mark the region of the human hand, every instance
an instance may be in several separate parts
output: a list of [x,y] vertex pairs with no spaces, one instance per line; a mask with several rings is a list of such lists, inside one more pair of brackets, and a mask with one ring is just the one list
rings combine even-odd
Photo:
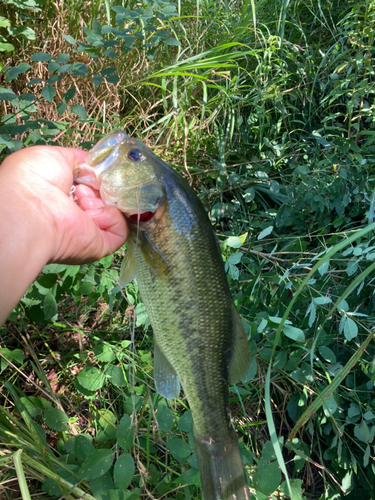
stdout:
[[47,262],[75,264],[95,261],[115,251],[124,243],[128,232],[125,220],[121,212],[114,207],[104,206],[97,191],[83,185],[76,186],[75,195],[78,199],[78,207],[70,193],[73,182],[73,171],[84,160],[85,152],[75,149],[51,146],[33,146],[19,151],[9,156],[0,167],[0,183],[7,184],[12,193],[12,204],[22,202],[24,217],[30,217],[30,223],[36,223],[43,232],[39,237],[39,242],[49,249]]
[[95,261],[117,250],[125,242],[128,232],[124,216],[114,207],[104,206],[97,191],[82,185],[76,187],[76,194],[80,207],[75,203],[70,193],[73,182],[73,171],[84,160],[85,152],[75,149],[50,146],[33,146],[19,151],[9,156],[0,166],[0,327],[32,282],[47,263],[55,263],[78,264]]

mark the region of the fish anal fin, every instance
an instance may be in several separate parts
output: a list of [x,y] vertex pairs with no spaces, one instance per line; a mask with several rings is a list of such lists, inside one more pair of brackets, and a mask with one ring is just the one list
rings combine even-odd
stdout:
[[155,335],[154,337],[154,356],[153,371],[156,390],[162,396],[168,399],[174,399],[179,397],[180,393],[180,383],[177,374],[163,352],[160,350]]
[[122,288],[132,281],[135,277],[136,275],[135,264],[132,252],[128,250],[123,260],[121,267],[120,274],[119,283],[121,287]]
[[233,329],[232,331],[233,339],[231,357],[229,363],[229,380],[231,384],[239,382],[246,374],[250,363],[250,354],[248,342],[246,334],[237,310],[234,305],[232,306],[233,312]]

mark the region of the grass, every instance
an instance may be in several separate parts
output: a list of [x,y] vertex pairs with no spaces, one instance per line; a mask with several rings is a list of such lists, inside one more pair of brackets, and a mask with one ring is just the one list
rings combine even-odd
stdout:
[[[151,20],[140,11],[126,22],[139,36],[131,47],[124,47],[125,33],[103,32],[102,25],[122,30],[110,3],[45,2],[42,18],[41,3],[4,4],[4,14],[12,28],[21,28],[14,36],[4,26],[0,34],[16,51],[2,54],[2,88],[17,94],[1,100],[0,134],[2,154],[37,142],[90,147],[107,130],[120,126],[139,138],[186,176],[206,205],[220,241],[234,300],[244,320],[254,360],[244,381],[230,390],[231,409],[254,497],[262,500],[275,492],[295,498],[370,498],[373,481],[374,377],[372,337],[373,312],[373,209],[374,94],[373,53],[374,1],[352,4],[338,0],[250,2],[179,2],[164,17],[155,9]],[[152,335],[135,283],[121,291],[117,288],[121,252],[92,266],[48,266],[22,300],[1,332],[1,389],[0,432],[1,494],[6,498],[59,497],[105,500],[148,498],[200,498],[200,490],[191,432],[191,418],[184,398],[169,403],[154,392],[152,376]],[[32,66],[11,79],[9,71],[23,61]],[[160,31],[168,32],[154,47],[152,37]],[[31,60],[40,51],[49,54],[49,60]],[[89,469],[97,464],[106,472],[93,476]],[[116,463],[123,463],[125,480],[118,477]],[[117,56],[104,54],[108,40]],[[46,295],[56,300],[47,311]],[[74,71],[60,66],[79,63]],[[71,99],[65,92],[70,88],[77,89]],[[51,71],[50,62],[55,61],[61,68]],[[29,100],[18,97],[25,92],[34,96]],[[167,46],[162,39],[178,40]],[[37,77],[44,81],[29,85]]]

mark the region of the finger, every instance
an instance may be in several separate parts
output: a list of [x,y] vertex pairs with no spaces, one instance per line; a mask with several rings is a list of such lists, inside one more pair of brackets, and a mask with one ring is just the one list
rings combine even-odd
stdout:
[[[103,206],[88,208],[86,212],[90,215],[97,226],[98,226],[102,233],[105,254],[111,254],[123,245],[128,235],[128,227],[125,218],[121,212],[114,207]],[[88,201],[88,198],[84,199]]]
[[85,197],[89,197],[94,198],[92,197],[100,198],[100,194],[99,191],[95,190],[92,188],[86,185],[82,184],[79,184],[75,185],[75,194],[79,200],[80,199]]

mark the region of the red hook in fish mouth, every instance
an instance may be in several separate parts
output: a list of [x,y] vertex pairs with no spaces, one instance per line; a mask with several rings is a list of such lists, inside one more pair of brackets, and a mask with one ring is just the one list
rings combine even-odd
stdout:
[[133,221],[138,222],[136,221],[142,222],[146,222],[150,221],[153,217],[155,213],[153,212],[145,212],[141,214],[134,214],[129,216],[129,218]]

